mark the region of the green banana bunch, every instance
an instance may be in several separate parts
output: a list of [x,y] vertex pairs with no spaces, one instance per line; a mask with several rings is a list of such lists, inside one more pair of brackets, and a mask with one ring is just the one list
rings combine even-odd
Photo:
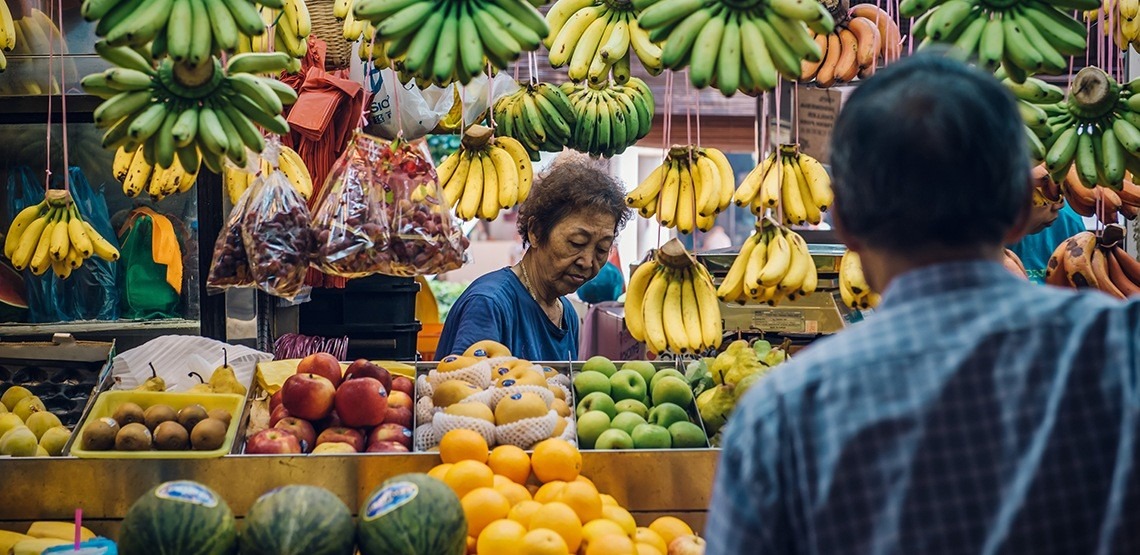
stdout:
[[551,32],[544,43],[550,51],[549,60],[554,68],[569,65],[569,78],[575,81],[588,80],[596,84],[605,80],[611,73],[618,84],[625,84],[630,78],[630,58],[634,53],[649,73],[654,76],[662,72],[661,45],[649,39],[649,33],[637,24],[638,11],[628,0],[558,0],[546,15]]
[[445,86],[456,80],[463,84],[469,83],[474,76],[484,72],[488,62],[496,68],[505,69],[525,51],[535,51],[550,32],[547,23],[538,10],[525,0],[353,0],[350,12],[355,19],[370,21],[376,29],[375,41],[390,43],[387,53],[390,58],[399,58],[405,70],[423,81]]
[[634,0],[632,5],[641,10],[636,23],[648,32],[650,41],[663,41],[661,60],[664,67],[676,70],[688,68],[691,83],[698,89],[713,85],[729,97],[738,90],[751,95],[774,89],[780,74],[791,81],[800,78],[802,61],[817,62],[822,60],[822,50],[809,32],[828,35],[836,25],[831,14],[820,2],[801,0]]
[[265,144],[260,127],[275,134],[287,134],[290,128],[282,115],[283,105],[293,103],[298,97],[291,87],[275,79],[260,77],[258,73],[280,73],[292,59],[285,53],[245,53],[232,56],[224,69],[218,57],[211,57],[211,62],[194,67],[164,59],[156,69],[141,54],[127,47],[112,47],[101,41],[95,46],[100,56],[113,64],[109,70],[87,76],[80,82],[86,92],[106,99],[93,113],[95,126],[106,129],[102,143],[104,148],[134,150],[141,146],[144,160],[149,164],[169,169],[176,157],[186,171],[196,172],[201,162],[216,173],[220,173],[226,156],[241,166],[246,162],[246,147],[260,154]]
[[532,161],[539,161],[540,152],[560,152],[568,145],[577,123],[577,114],[568,97],[558,86],[548,83],[520,83],[521,88],[515,92],[501,97],[494,103],[493,114],[497,127],[497,135],[515,138],[523,145]]
[[999,68],[996,75],[1001,81],[1015,96],[1019,112],[1026,127],[1026,139],[1032,161],[1035,165],[1044,163],[1047,151],[1044,141],[1053,134],[1053,128],[1067,125],[1069,119],[1067,110],[1059,104],[1064,98],[1064,91],[1059,87],[1033,77],[1027,77],[1023,83],[1017,83],[1005,76],[1005,71]]
[[1074,10],[1097,9],[1100,5],[1100,0],[903,0],[899,6],[901,16],[916,18],[911,30],[914,39],[920,42],[920,48],[935,43],[951,44],[963,58],[976,58],[981,66],[993,71],[1000,67],[1004,68],[1010,79],[1019,84],[1033,74],[1062,74],[1068,70],[1068,56],[1083,55],[1087,46],[1086,26],[1069,15]]
[[568,97],[575,111],[575,125],[567,143],[571,148],[594,155],[610,157],[621,153],[648,134],[654,114],[655,102],[652,92],[645,82],[637,78],[631,78],[625,86],[606,81],[600,85],[567,83],[561,85],[562,92]]

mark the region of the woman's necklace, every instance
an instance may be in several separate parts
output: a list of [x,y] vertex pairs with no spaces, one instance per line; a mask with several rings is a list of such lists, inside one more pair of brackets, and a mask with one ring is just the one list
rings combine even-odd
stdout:
[[[522,275],[522,279],[524,287],[547,316],[550,319],[550,315],[542,305],[533,287],[525,266],[520,259],[518,265]],[[558,313],[557,317],[550,320],[561,329],[564,312],[564,306],[560,299],[557,303]]]

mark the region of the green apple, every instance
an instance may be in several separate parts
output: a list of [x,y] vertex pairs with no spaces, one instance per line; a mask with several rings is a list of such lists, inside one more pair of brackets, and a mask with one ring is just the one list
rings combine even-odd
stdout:
[[602,433],[595,443],[595,449],[630,449],[634,448],[634,443],[632,437],[624,431],[616,428],[612,428]]
[[643,378],[648,385],[657,371],[656,367],[650,361],[628,361],[623,364],[620,370],[633,370],[638,372]]
[[611,386],[609,380],[609,376],[603,373],[594,371],[579,372],[574,378],[573,383],[578,398],[583,398],[594,392],[600,392],[609,395],[611,392]]
[[648,422],[665,428],[669,428],[673,424],[677,422],[688,421],[689,419],[687,412],[681,407],[675,404],[669,403],[665,403],[654,407],[650,410]]
[[666,377],[674,377],[682,380],[686,380],[683,374],[675,369],[670,368],[661,370],[655,373],[649,383],[649,390],[651,391],[660,380]]
[[610,428],[611,424],[610,416],[605,412],[597,410],[588,411],[578,417],[577,432],[580,446],[584,448],[590,449],[594,448],[596,441],[600,435]]
[[668,431],[672,439],[672,446],[675,448],[703,448],[708,446],[707,438],[701,427],[689,421],[678,421],[668,427]]
[[631,412],[636,413],[643,418],[648,418],[648,407],[641,401],[633,399],[625,399],[616,403],[616,407],[619,413],[624,412]]
[[604,393],[599,392],[595,392],[588,395],[580,401],[577,407],[576,414],[579,418],[587,412],[597,410],[605,413],[611,419],[616,416],[617,412],[616,406],[612,398]]
[[672,403],[682,407],[687,407],[691,405],[693,400],[693,396],[692,391],[688,384],[685,380],[672,377],[666,377],[657,381],[656,385],[652,388],[652,402],[654,406],[666,403]]
[[666,428],[649,423],[637,426],[631,435],[633,439],[634,447],[638,449],[666,449],[672,447],[672,442],[670,434]]
[[638,414],[630,412],[619,413],[608,425],[612,428],[620,429],[632,435],[634,429],[639,426],[647,423],[647,420]]
[[603,356],[594,356],[589,359],[583,364],[582,371],[595,371],[603,373],[608,377],[612,376],[617,370],[617,369],[613,362]]
[[615,401],[619,401],[627,399],[631,399],[642,401],[646,400],[647,384],[640,374],[632,370],[620,370],[610,377],[611,395]]

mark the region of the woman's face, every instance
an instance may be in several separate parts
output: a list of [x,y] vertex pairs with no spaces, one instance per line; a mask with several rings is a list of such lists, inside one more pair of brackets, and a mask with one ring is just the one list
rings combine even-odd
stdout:
[[547,288],[558,296],[569,294],[597,275],[608,259],[616,225],[615,219],[610,215],[595,211],[572,214],[566,217],[552,229],[545,244],[539,244],[532,232],[529,238],[532,245],[531,252],[534,259],[530,271],[537,275],[533,276],[535,287]]

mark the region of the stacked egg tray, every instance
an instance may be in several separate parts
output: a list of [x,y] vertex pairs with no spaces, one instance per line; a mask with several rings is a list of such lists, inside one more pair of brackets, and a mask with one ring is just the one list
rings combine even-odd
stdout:
[[68,335],[61,335],[48,342],[0,343],[0,395],[12,386],[23,386],[41,399],[47,410],[58,416],[64,426],[73,428],[81,421],[95,393],[110,382],[111,361],[115,353],[114,342],[98,342],[76,341]]

